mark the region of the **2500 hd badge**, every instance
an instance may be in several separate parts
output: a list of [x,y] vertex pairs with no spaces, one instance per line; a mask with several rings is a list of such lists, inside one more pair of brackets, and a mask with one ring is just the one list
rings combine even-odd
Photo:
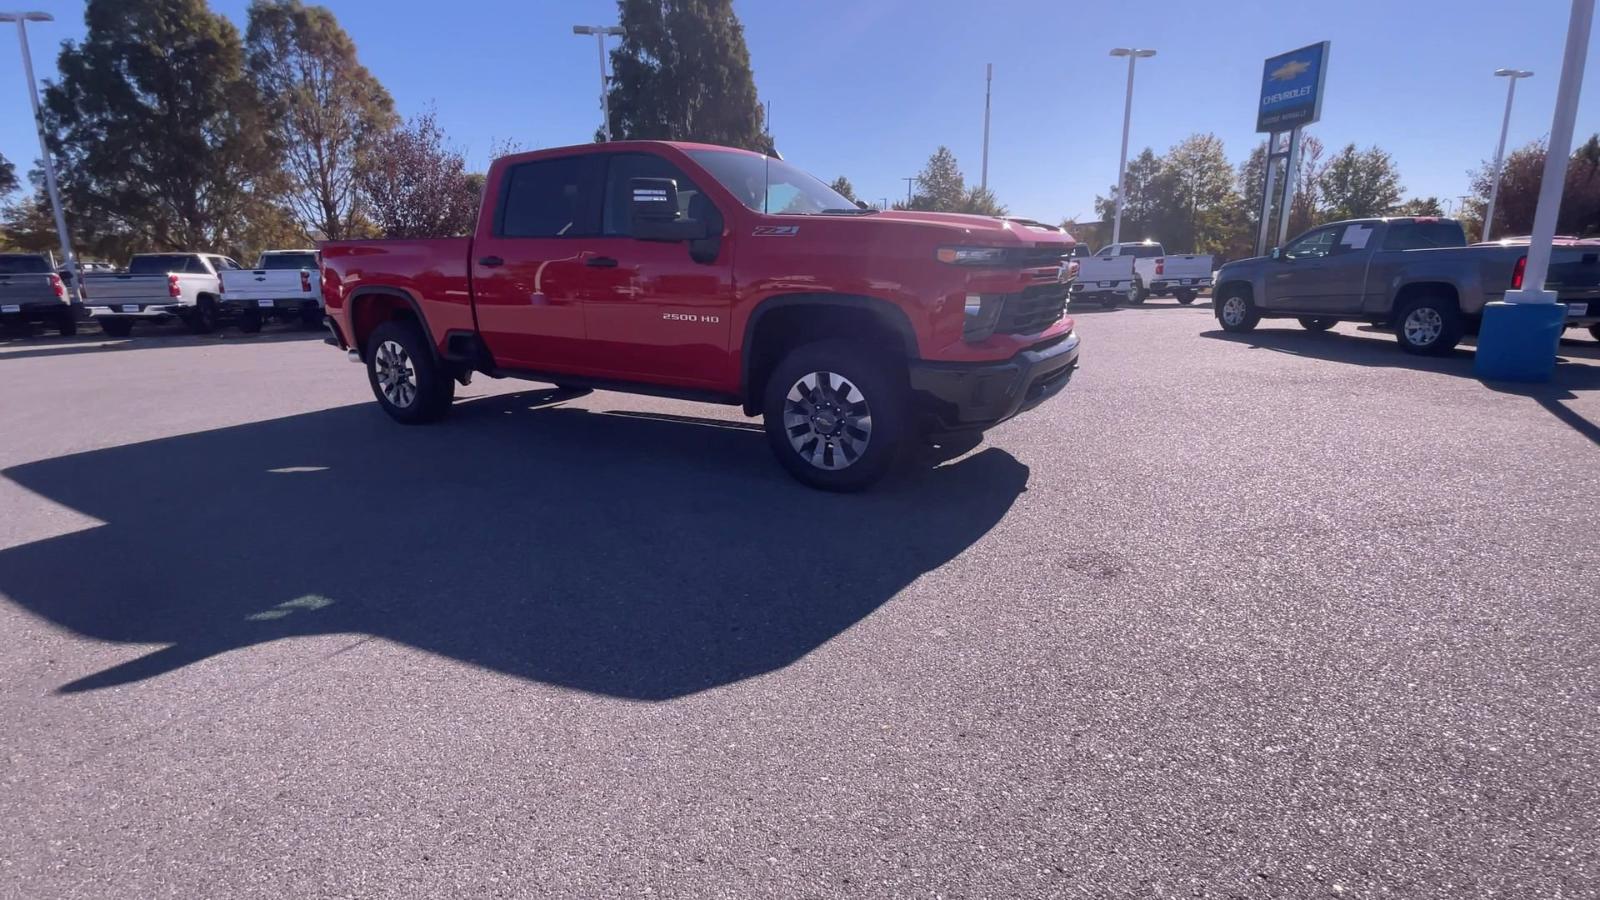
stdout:
[[682,313],[666,312],[662,314],[663,321],[672,321],[693,322],[709,324],[718,324],[721,317],[712,315],[702,315],[690,313]]

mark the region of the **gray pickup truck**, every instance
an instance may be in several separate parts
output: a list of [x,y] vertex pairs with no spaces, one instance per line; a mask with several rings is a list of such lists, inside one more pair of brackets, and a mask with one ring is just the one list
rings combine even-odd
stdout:
[[[1227,263],[1216,274],[1214,312],[1223,330],[1249,332],[1264,318],[1294,318],[1306,329],[1324,331],[1340,321],[1358,321],[1393,327],[1402,348],[1417,354],[1449,353],[1465,333],[1475,333],[1485,304],[1500,300],[1508,289],[1520,288],[1527,246],[1467,245],[1461,224],[1448,218],[1398,217],[1340,221],[1311,229],[1270,255]],[[1556,244],[1545,286],[1567,305],[1567,326],[1600,328],[1600,247]]]
[[0,325],[8,329],[25,329],[34,324],[42,323],[54,326],[63,337],[75,334],[82,309],[70,301],[65,279],[57,273],[51,259],[45,254],[23,253],[0,253]]

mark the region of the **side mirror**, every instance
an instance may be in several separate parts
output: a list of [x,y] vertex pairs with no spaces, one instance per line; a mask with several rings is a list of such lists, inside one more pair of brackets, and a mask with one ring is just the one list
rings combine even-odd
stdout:
[[708,236],[707,223],[682,216],[680,212],[676,180],[663,178],[635,178],[630,180],[631,208],[631,232],[634,239],[673,242],[703,239]]

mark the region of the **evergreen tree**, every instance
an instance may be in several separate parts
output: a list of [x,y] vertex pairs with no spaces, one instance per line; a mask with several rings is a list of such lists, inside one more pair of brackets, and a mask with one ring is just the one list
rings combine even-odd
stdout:
[[832,189],[851,201],[858,200],[853,190],[853,186],[847,177],[841,175],[833,181],[830,185]]
[[952,152],[946,146],[940,146],[931,156],[917,177],[915,193],[908,203],[896,204],[896,208],[926,211],[957,212],[965,206],[967,199],[967,191],[962,173]]
[[248,74],[266,104],[276,134],[283,139],[285,171],[289,179],[288,202],[307,238],[341,239],[359,235],[362,218],[355,174],[372,139],[393,127],[396,121],[391,97],[378,80],[358,61],[354,44],[329,10],[319,6],[305,6],[298,0],[255,0],[249,8],[246,43]]
[[17,189],[19,185],[15,172],[14,164],[0,154],[0,197],[4,197]]
[[283,186],[277,150],[258,94],[245,75],[243,51],[237,30],[225,17],[212,13],[202,0],[88,0],[85,15],[87,33],[82,43],[65,42],[58,58],[60,81],[46,89],[45,102],[54,151],[61,157],[65,199],[84,247],[108,255],[136,250],[213,250],[235,253],[267,241],[262,229],[275,229],[282,216],[275,202]]
[[743,30],[729,0],[619,0],[620,22],[626,33],[611,55],[613,75],[609,96],[611,134],[616,139],[652,139],[697,141],[766,152],[773,149],[755,87]]

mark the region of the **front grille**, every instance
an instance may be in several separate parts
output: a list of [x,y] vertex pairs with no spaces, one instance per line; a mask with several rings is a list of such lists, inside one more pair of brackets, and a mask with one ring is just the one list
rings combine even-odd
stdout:
[[1069,288],[1067,283],[1056,282],[1031,286],[1018,293],[1007,295],[995,331],[1004,334],[1026,335],[1040,333],[1062,318],[1065,309]]
[[1013,265],[1024,268],[1039,267],[1059,267],[1064,260],[1068,248],[1061,244],[1047,244],[1030,247],[1012,248],[1008,254],[1008,261]]

